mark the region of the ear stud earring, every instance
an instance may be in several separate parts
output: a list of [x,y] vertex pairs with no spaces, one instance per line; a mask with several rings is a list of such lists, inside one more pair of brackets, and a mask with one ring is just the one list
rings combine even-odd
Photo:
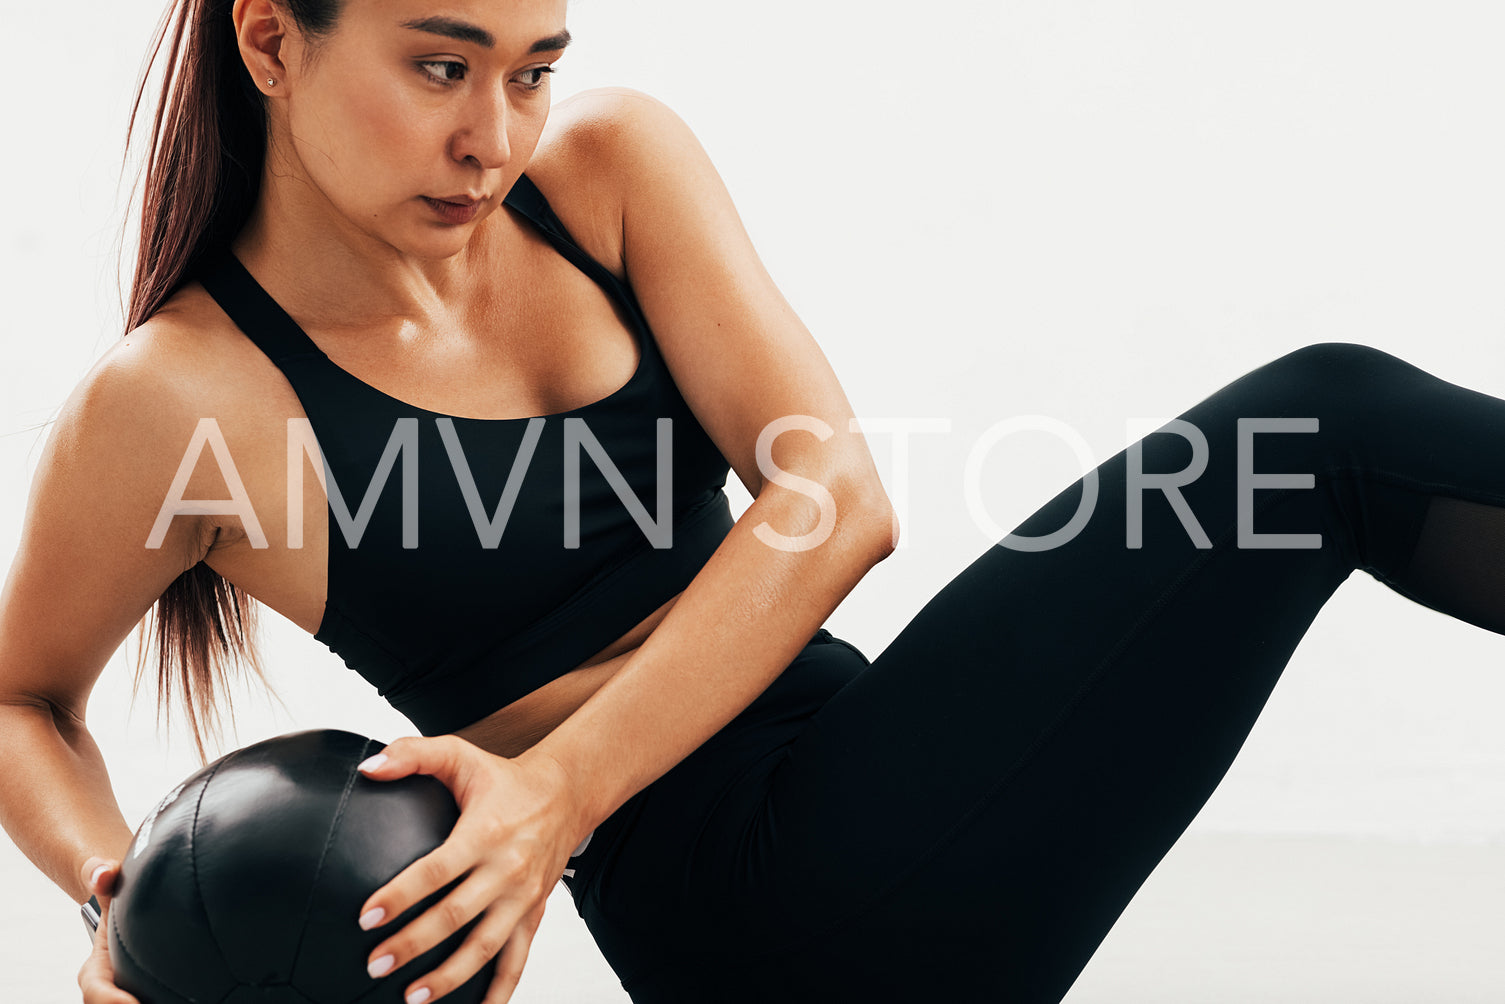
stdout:
[[272,78],[268,78],[267,81],[268,86],[274,86],[276,81]]

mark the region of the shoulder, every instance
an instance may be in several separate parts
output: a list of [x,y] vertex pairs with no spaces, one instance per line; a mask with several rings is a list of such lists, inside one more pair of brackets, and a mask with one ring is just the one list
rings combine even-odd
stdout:
[[195,341],[192,329],[168,310],[147,320],[111,345],[81,379],[60,410],[49,440],[52,454],[69,473],[69,478],[115,486],[115,490],[131,496],[137,485],[151,484],[159,489],[172,481],[176,467],[201,415],[212,414],[213,387],[202,376],[205,349]]
[[568,147],[571,153],[599,166],[619,166],[657,148],[662,141],[676,139],[689,133],[689,129],[680,117],[662,101],[646,93],[628,87],[602,87],[581,92],[555,106],[550,113],[550,120],[540,144],[560,144]]
[[[218,435],[241,455],[263,441],[278,427],[266,417],[281,403],[275,367],[230,322],[196,282],[178,292],[157,313],[109,347],[78,383],[59,413],[52,435],[54,456],[80,478],[113,486],[124,495],[139,492],[158,498],[174,480],[204,419],[213,419]],[[185,498],[222,498],[225,486],[214,463],[194,466]]]
[[195,281],[184,286],[151,317],[110,346],[80,382],[67,405],[99,422],[124,425],[140,433],[192,415],[205,415],[233,404],[238,396],[234,375],[244,357],[245,340]]
[[85,432],[105,434],[109,429],[125,429],[136,435],[145,433],[172,416],[197,410],[202,383],[194,378],[203,354],[194,337],[194,330],[180,317],[165,311],[156,314],[110,346],[83,377],[65,406],[65,413],[86,424]]
[[216,332],[201,330],[181,309],[192,296],[180,298],[112,344],[77,384],[53,422],[30,488],[25,525],[7,584],[4,639],[7,655],[7,690],[42,694],[80,715],[98,669],[169,584],[213,548],[222,522],[199,503],[224,498],[227,493],[215,464],[197,464],[184,479],[186,449],[201,418],[222,414],[235,403],[221,399],[226,381],[216,376]]
[[527,171],[576,240],[620,276],[623,272],[624,219],[655,190],[693,173],[706,156],[687,124],[665,103],[643,92],[624,87],[606,87],[581,92],[555,105]]
[[[210,406],[210,390],[194,379],[193,343],[168,317],[153,317],[111,345],[76,385],[51,425],[45,449],[33,483],[27,535],[61,546],[80,533],[90,537],[87,553],[126,555],[122,539],[146,540],[200,417]],[[164,546],[154,553],[186,566],[202,554],[206,519],[175,520]]]

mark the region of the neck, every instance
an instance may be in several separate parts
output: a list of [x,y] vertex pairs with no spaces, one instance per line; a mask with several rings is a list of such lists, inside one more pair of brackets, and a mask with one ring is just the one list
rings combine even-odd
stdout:
[[495,239],[517,229],[497,199],[488,216],[464,228],[435,227],[401,247],[388,238],[397,226],[362,228],[338,210],[307,179],[287,165],[274,165],[270,158],[263,174],[260,195],[245,226],[231,243],[231,249],[246,266],[277,290],[277,298],[287,310],[312,326],[361,329],[400,318],[421,323],[449,315],[474,287],[470,279],[477,274],[494,274]]

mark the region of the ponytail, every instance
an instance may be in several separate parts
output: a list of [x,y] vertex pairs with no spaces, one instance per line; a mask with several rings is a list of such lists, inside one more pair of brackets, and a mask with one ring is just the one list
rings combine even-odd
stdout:
[[[232,0],[174,0],[163,17],[138,85],[127,129],[126,156],[150,73],[169,34],[171,38],[147,154],[138,251],[125,318],[125,334],[142,325],[187,281],[202,258],[231,242],[248,220],[259,194],[268,133],[265,99],[253,83],[240,52],[231,14]],[[175,695],[180,695],[200,761],[206,760],[205,735],[220,737],[216,693],[224,689],[229,670],[245,663],[266,683],[254,642],[257,628],[256,606],[246,593],[200,562],[172,582],[140,625],[140,645],[134,685],[140,687],[151,647],[157,652],[157,716],[162,722]],[[330,34],[339,15],[340,0],[278,0],[310,42]]]

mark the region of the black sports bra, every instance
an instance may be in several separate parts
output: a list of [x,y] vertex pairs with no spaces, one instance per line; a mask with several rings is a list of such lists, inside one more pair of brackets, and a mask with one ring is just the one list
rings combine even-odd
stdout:
[[[640,362],[628,383],[604,398],[566,412],[529,418],[477,419],[443,415],[404,403],[364,383],[332,362],[225,247],[204,256],[196,276],[231,319],[286,375],[306,412],[325,467],[329,515],[328,593],[323,618],[315,636],[370,682],[425,735],[454,732],[562,675],[619,637],[687,585],[733,526],[723,485],[731,468],[678,393],[631,288],[579,249],[526,174],[503,200],[624,307],[638,335]],[[312,451],[302,456],[304,473],[316,473]]]

